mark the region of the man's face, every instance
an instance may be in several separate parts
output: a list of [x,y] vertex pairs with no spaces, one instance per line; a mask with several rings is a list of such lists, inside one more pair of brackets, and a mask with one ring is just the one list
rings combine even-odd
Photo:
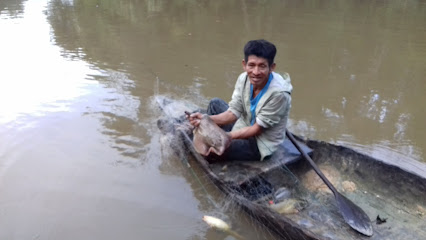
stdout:
[[275,63],[270,66],[269,65],[267,59],[253,55],[250,55],[246,63],[244,59],[243,61],[243,67],[249,76],[250,82],[253,85],[254,89],[262,89],[266,84],[268,80],[269,76],[269,74],[273,71],[275,67]]

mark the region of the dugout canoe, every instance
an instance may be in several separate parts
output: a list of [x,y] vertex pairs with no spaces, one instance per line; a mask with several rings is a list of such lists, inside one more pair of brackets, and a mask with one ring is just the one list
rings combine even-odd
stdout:
[[177,101],[164,96],[156,96],[155,101],[161,111],[158,126],[164,134],[169,134],[172,147],[190,155],[209,177],[215,185],[239,205],[244,210],[260,223],[274,232],[278,239],[391,239],[426,239],[426,165],[415,161],[394,162],[376,159],[346,147],[315,140],[297,138],[305,151],[310,155],[326,176],[340,192],[366,212],[371,220],[373,228],[373,235],[369,237],[356,232],[346,223],[338,209],[333,195],[295,148],[290,141],[286,140],[276,154],[269,159],[261,162],[257,161],[244,162],[237,159],[211,163],[197,153],[192,145],[192,132],[184,116],[184,111],[194,111],[198,107],[186,101]]

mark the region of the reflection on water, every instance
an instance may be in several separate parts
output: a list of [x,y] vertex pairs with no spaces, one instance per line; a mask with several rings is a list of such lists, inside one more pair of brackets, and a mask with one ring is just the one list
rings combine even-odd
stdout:
[[20,17],[23,13],[23,2],[26,2],[22,0],[2,0],[0,3],[0,19],[5,18],[16,18]]
[[[131,92],[135,87],[135,83],[129,73],[117,69],[101,68],[93,64],[101,61],[91,62],[83,48],[77,47],[71,51],[55,44],[51,26],[47,22],[46,16],[50,8],[47,1],[27,1],[21,6],[22,16],[15,18],[8,15],[0,19],[1,72],[0,77],[0,173],[1,239],[134,239],[142,237],[166,239],[187,239],[200,234],[201,214],[197,207],[198,202],[182,176],[168,176],[160,173],[159,166],[162,161],[158,135],[153,130],[152,122],[148,119],[141,120],[139,111],[150,104],[143,100],[149,97],[136,95]],[[63,1],[68,7],[73,1]],[[72,16],[61,16],[72,20]]]
[[[290,72],[295,88],[292,114],[294,121],[305,121],[312,125],[316,134],[306,136],[326,140],[338,140],[340,135],[353,135],[356,144],[368,145],[395,141],[405,152],[407,142],[417,149],[413,155],[407,152],[408,158],[423,161],[424,135],[416,131],[415,123],[425,121],[425,112],[416,106],[426,86],[422,78],[425,72],[426,47],[424,43],[426,18],[424,14],[425,4],[419,1],[405,2],[394,1],[361,3],[352,1],[337,4],[318,1],[257,2],[245,1],[183,1],[173,2],[159,1],[75,1],[71,3],[53,0],[49,6],[48,16],[53,28],[55,42],[63,48],[66,56],[79,57],[100,67],[128,73],[135,82],[132,94],[139,96],[151,96],[158,77],[161,82],[159,91],[183,95],[172,87],[191,88],[190,92],[197,91],[206,98],[219,97],[229,100],[236,77],[242,70],[240,64],[242,45],[250,38],[266,37],[277,44],[277,70]],[[400,116],[404,116],[405,121],[400,121]],[[405,134],[401,134],[401,129],[405,129]],[[364,131],[370,128],[376,131]]]
[[[46,23],[46,19],[41,18],[43,7],[38,4],[33,4],[26,11],[26,17],[16,20],[11,19],[1,21],[2,37],[0,40],[0,44],[2,48],[2,57],[0,61],[1,66],[7,66],[2,69],[1,77],[0,100],[0,123],[10,123],[19,120],[19,118],[28,114],[35,116],[41,116],[50,111],[68,111],[70,102],[80,96],[87,94],[86,87],[90,84],[78,79],[84,79],[87,66],[83,61],[69,63],[58,55],[59,47],[52,46],[49,42],[49,27]],[[31,38],[31,44],[27,41]],[[33,31],[37,28],[37,32]]]

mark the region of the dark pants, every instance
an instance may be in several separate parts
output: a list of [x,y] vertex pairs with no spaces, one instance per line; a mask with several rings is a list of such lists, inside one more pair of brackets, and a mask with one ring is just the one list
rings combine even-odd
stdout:
[[[208,159],[215,160],[230,160],[247,161],[260,160],[261,156],[259,152],[255,137],[252,137],[248,139],[236,139],[232,140],[231,144],[224,153],[220,156],[213,154]],[[216,115],[226,111],[229,107],[227,103],[223,100],[218,98],[213,98],[210,102],[207,109],[207,115]],[[230,124],[220,127],[227,132],[231,131],[234,124]]]

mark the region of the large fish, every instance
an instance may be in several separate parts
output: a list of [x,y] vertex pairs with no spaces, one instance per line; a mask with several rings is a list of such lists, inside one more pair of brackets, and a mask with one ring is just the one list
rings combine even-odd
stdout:
[[[195,128],[193,132],[194,134],[193,143],[195,150],[199,153],[204,156],[208,156],[212,152],[218,155],[218,156],[222,155],[224,151],[228,148],[231,142],[231,138],[229,134],[228,134],[215,123],[213,121],[207,114],[204,114],[200,122],[199,126]],[[191,114],[188,112],[184,112],[188,115]]]

